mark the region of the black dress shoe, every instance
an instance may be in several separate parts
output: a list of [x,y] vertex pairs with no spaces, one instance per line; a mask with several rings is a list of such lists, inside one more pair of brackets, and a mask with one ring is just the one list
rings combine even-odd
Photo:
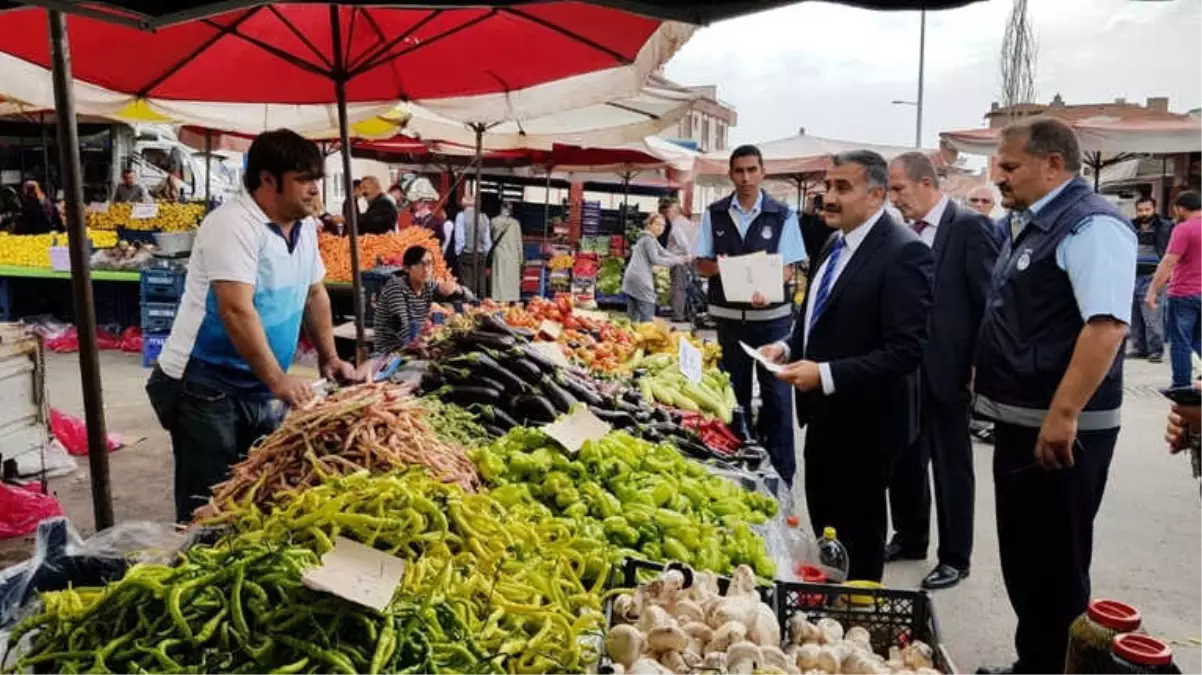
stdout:
[[1012,664],[1005,666],[985,666],[979,667],[977,671],[978,675],[1009,675],[1015,673],[1015,668]]
[[924,578],[921,585],[924,589],[931,590],[937,590],[950,588],[958,584],[962,580],[969,576],[969,568],[960,569],[947,564],[940,564]]
[[926,560],[926,550],[921,551],[911,550],[904,547],[895,540],[888,543],[885,550],[884,561],[887,563],[903,560]]

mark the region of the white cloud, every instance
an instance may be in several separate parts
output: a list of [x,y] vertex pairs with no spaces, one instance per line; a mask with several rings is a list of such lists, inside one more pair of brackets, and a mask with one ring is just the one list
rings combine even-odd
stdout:
[[[914,141],[914,107],[891,105],[893,99],[913,100],[917,93],[918,12],[874,12],[818,2],[803,3],[702,28],[667,67],[668,76],[685,84],[717,84],[719,97],[737,107],[740,124],[731,130],[733,142],[766,141],[794,134],[803,125],[808,133],[835,138],[904,145]],[[1151,2],[1135,0],[1031,0],[1029,9],[1038,41],[1037,100],[1046,102],[1059,92],[1068,103],[1102,102],[1122,97],[1138,103],[1150,96],[1169,96],[1172,110],[1183,112],[1202,104],[1202,4],[1195,0]],[[925,74],[924,145],[934,146],[939,131],[982,126],[984,114],[1000,91],[997,62],[1011,0],[990,0],[958,9],[928,13]]]

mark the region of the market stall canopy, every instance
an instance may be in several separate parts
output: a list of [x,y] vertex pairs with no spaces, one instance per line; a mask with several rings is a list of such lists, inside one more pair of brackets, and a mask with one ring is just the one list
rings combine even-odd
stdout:
[[[352,118],[362,119],[391,109],[399,101],[419,102],[428,111],[468,124],[532,118],[637,95],[646,79],[690,37],[693,27],[577,2],[547,2],[518,7],[466,7],[439,9],[394,6],[351,7],[324,3],[283,3],[240,8],[149,32],[84,16],[68,17],[73,71],[80,108],[104,104],[117,113],[138,110],[147,115],[214,128],[253,132],[281,126],[304,129],[336,128],[335,81],[344,81]],[[52,107],[49,42],[44,9],[24,8],[4,12],[0,43],[1,94],[40,106]]]
[[[819,177],[829,168],[831,155],[854,150],[870,150],[878,153],[888,160],[901,154],[914,151],[914,147],[882,145],[825,138],[806,134],[801,134],[787,138],[755,144],[763,155],[766,175],[772,177],[789,177],[802,176]],[[699,177],[719,178],[724,181],[728,173],[730,151],[708,153],[698,158],[695,170]],[[923,154],[940,155],[939,150],[922,149]]]
[[[1076,120],[1067,120],[1077,134],[1082,152],[1116,155],[1131,153],[1166,154],[1202,151],[1202,119],[1187,115],[1181,115],[1176,119],[1125,119],[1109,116],[1099,116]],[[967,153],[988,156],[994,154],[1000,129],[994,127],[968,130],[941,132],[941,138],[957,150]]]
[[[108,21],[149,28],[160,27],[224,12],[234,8],[255,6],[260,3],[255,0],[177,0],[169,3],[156,0],[31,0],[23,4],[38,5],[102,18]],[[799,0],[593,0],[590,4],[610,7],[665,20],[682,21],[700,25],[793,4]],[[912,10],[916,9],[939,10],[967,5],[979,0],[834,0],[841,4],[876,10]],[[541,0],[494,0],[488,4],[497,7],[522,8],[538,4]],[[474,0],[442,1],[425,5],[445,8],[479,6]],[[356,2],[340,3],[346,5],[397,5],[410,3],[372,1]],[[9,0],[0,0],[0,9],[19,5]]]
[[551,164],[559,170],[574,173],[634,172],[661,169],[670,169],[677,172],[689,172],[693,170],[698,153],[692,151],[655,136],[649,136],[638,141],[611,147],[582,147],[556,144],[551,153]]

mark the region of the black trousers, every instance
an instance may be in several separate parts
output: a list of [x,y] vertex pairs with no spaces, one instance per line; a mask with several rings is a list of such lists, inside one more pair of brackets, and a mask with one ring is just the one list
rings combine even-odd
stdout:
[[883,577],[885,540],[887,524],[886,489],[892,456],[881,444],[848,432],[847,425],[836,422],[815,421],[808,423],[804,453],[805,471],[805,496],[812,526],[817,537],[822,537],[823,528],[830,526],[837,528],[837,537],[846,548],[849,556],[849,580],[880,581]]
[[1047,471],[1034,464],[1034,448],[1039,430],[997,422],[993,467],[1000,562],[1007,592],[1018,619],[1015,643],[1018,658],[1016,672],[1040,673],[1063,672],[1070,623],[1085,610],[1091,593],[1089,573],[1092,555],[1094,518],[1100,505],[1119,429],[1079,432],[1075,464],[1071,469]]
[[928,547],[931,504],[931,482],[927,466],[933,470],[938,538],[938,561],[962,570],[969,566],[973,541],[975,485],[972,445],[969,433],[970,400],[945,402],[928,395],[923,399],[919,437],[895,462],[889,485],[889,505],[897,543],[908,553],[925,553]]

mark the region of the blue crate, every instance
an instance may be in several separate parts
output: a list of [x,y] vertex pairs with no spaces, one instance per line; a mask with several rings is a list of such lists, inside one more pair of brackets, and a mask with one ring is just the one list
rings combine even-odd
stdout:
[[164,268],[150,268],[142,270],[140,282],[141,298],[143,302],[178,302],[182,297],[186,283],[186,276],[183,270]]
[[156,363],[169,334],[157,334],[143,333],[142,365],[145,369],[151,367]]
[[141,325],[144,333],[169,333],[178,309],[178,303],[160,302],[143,302],[141,306]]

